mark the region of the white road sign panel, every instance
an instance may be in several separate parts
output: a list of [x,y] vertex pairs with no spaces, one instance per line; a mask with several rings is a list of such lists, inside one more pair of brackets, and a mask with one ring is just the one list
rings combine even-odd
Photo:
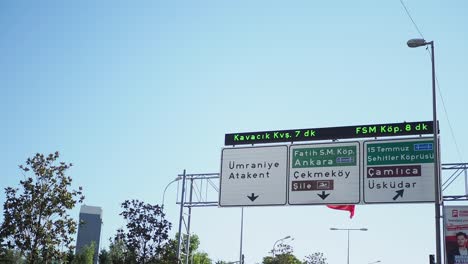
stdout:
[[249,206],[272,205],[286,205],[287,175],[288,162],[287,164],[288,148],[285,144],[277,146],[258,147],[238,148],[224,148],[222,151],[221,165],[219,206]]
[[435,202],[434,173],[434,159],[433,138],[418,138],[414,139],[386,140],[364,141],[364,187],[363,191],[365,203],[400,203],[423,202]]
[[298,145],[291,145],[290,150],[289,185],[289,205],[310,204],[355,204],[360,202],[360,146],[359,142],[347,142],[345,143],[333,143]]

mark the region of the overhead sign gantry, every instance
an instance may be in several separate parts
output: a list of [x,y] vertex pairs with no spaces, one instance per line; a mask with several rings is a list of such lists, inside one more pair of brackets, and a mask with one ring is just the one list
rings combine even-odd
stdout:
[[[222,150],[219,201],[219,206],[307,205],[375,203],[407,203],[434,202],[434,141],[432,137],[417,137],[419,138],[334,142],[324,142],[309,144],[272,145],[245,147],[227,147]],[[323,140],[331,140],[355,138],[424,135],[433,133],[432,121],[325,128],[270,131],[226,134],[225,145],[234,145]]]

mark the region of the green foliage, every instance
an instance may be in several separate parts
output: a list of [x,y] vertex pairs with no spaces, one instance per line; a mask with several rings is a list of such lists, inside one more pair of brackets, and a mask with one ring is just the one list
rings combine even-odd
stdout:
[[[176,233],[175,238],[169,240],[169,241],[164,248],[160,262],[162,264],[172,264],[177,263],[177,252],[178,248],[177,246],[179,235],[180,234]],[[190,235],[189,251],[190,253],[189,260],[197,254],[197,250],[200,244],[200,238],[195,234]],[[186,250],[185,246],[187,241],[187,235],[184,234],[182,237],[181,258],[183,264],[186,260]],[[200,256],[201,261],[204,259]]]
[[112,264],[111,258],[109,252],[107,250],[103,249],[100,253],[98,259],[100,264]]
[[177,256],[177,240],[178,234],[176,234],[176,239],[170,239],[163,249],[161,258],[160,259],[160,263],[163,264],[171,264],[178,263]]
[[[73,179],[64,173],[73,165],[62,162],[56,164],[60,154],[56,152],[47,156],[38,153],[33,157],[27,159],[26,164],[19,167],[26,179],[20,181],[21,188],[5,188],[6,198],[3,208],[4,221],[0,228],[0,243],[5,247],[17,249],[25,254],[28,263],[35,264],[40,261],[49,263],[53,260],[66,260],[67,252],[74,249],[72,234],[76,233],[77,223],[68,215],[67,211],[73,208],[77,203],[81,203],[84,198],[81,187],[77,190],[69,190]],[[32,176],[27,177],[27,174],[32,172]]]
[[73,251],[71,250],[70,250],[67,255],[66,260],[65,264],[66,263],[72,263],[75,257],[75,255]]
[[0,263],[5,264],[21,264],[25,263],[25,261],[20,251],[15,250],[2,248],[1,250],[0,248]]
[[137,263],[136,260],[135,255],[131,252],[128,249],[124,241],[120,239],[114,238],[114,240],[110,240],[109,250],[108,257],[108,263],[115,264],[132,264]]
[[171,223],[166,220],[163,208],[158,205],[152,205],[136,200],[127,200],[122,203],[123,212],[121,214],[127,222],[126,227],[126,231],[119,229],[115,239],[123,242],[127,251],[126,257],[133,256],[135,262],[143,264],[153,262],[160,258],[163,251],[163,249],[169,238],[168,233],[171,227]]
[[[190,236],[189,247],[189,258],[192,258],[192,254],[193,256],[197,251],[199,247],[200,243],[200,240],[198,236],[199,235],[193,234]],[[184,257],[187,254],[186,245],[188,237],[186,234],[183,234],[182,239],[181,247],[181,251]],[[176,244],[178,240],[178,234],[176,234],[176,242],[175,240]],[[184,258],[185,261],[185,257]]]
[[194,254],[193,255],[192,263],[195,264],[212,264],[212,262],[210,258],[209,258],[207,253],[203,252],[199,252]]
[[93,264],[93,259],[96,245],[94,241],[91,244],[86,246],[82,248],[78,254],[76,254],[72,262],[72,264]]
[[262,264],[302,264],[302,263],[297,257],[293,255],[293,247],[288,244],[284,243],[280,243],[280,244],[274,246],[273,250],[271,252],[273,256],[268,256],[263,258],[263,260]]
[[[137,261],[137,256],[134,251],[130,250],[125,242],[122,238],[124,235],[122,230],[118,230],[118,232],[114,239],[110,241],[109,251],[102,250],[99,258],[100,264],[129,264],[144,263]],[[174,239],[170,239],[164,245],[159,253],[151,259],[147,259],[145,263],[148,264],[174,264],[179,263],[177,259],[177,251],[178,235],[177,233]],[[197,252],[200,242],[199,238],[196,234],[192,234],[190,238],[190,263],[197,264],[213,264],[207,253],[201,252]],[[181,253],[182,263],[185,263],[186,259],[186,252],[185,247],[187,240],[187,235],[183,235],[182,240],[182,255]]]
[[280,254],[273,256],[275,257],[267,256],[269,257],[264,257],[263,260],[262,264],[302,264],[302,262],[296,257],[291,253],[286,253],[284,254]]
[[325,258],[323,253],[319,252],[316,252],[312,254],[305,257],[304,264],[327,264],[326,258]]

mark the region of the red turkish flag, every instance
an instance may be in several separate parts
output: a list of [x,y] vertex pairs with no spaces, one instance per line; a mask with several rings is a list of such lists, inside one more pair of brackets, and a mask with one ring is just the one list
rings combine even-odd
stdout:
[[327,207],[333,209],[349,211],[350,213],[350,218],[354,217],[355,205],[327,205]]

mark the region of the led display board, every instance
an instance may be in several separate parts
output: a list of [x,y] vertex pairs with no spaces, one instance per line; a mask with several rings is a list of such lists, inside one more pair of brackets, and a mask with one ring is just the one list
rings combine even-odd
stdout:
[[412,122],[396,123],[354,126],[319,128],[304,129],[282,130],[271,131],[249,132],[225,134],[225,146],[236,145],[254,144],[265,143],[292,142],[306,141],[327,140],[339,139],[360,138],[378,137],[399,136],[433,134],[433,121],[423,121],[419,122]]

